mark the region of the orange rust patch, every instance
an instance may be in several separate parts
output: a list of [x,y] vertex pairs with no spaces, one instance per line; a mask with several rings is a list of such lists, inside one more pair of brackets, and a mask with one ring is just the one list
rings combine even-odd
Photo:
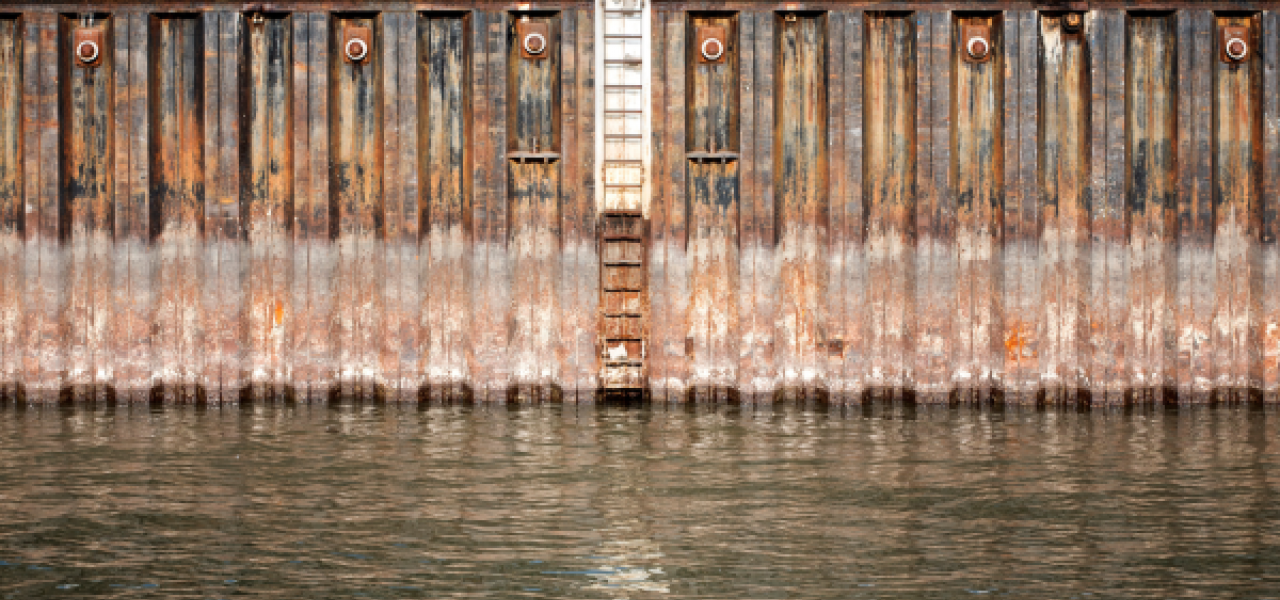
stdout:
[[284,307],[282,301],[277,300],[275,303],[274,318],[274,322],[276,326],[281,326],[283,322],[284,311]]
[[1027,323],[1020,321],[1011,326],[1005,338],[1006,354],[1006,360],[1015,361],[1022,358],[1034,358],[1036,355],[1034,349],[1028,350],[1028,344],[1030,337],[1030,328]]

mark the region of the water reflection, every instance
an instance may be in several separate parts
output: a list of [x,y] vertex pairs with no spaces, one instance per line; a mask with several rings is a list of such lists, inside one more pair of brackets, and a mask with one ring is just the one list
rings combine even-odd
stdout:
[[885,406],[805,410],[792,406],[657,406],[632,410],[609,407],[278,405],[220,407],[38,406],[0,408],[0,598],[115,597],[627,598],[945,598],[987,594],[1017,598],[1280,597],[1280,456],[1275,408],[1152,408],[1081,412]]
[[615,598],[629,598],[633,596],[625,592],[652,592],[665,594],[670,592],[670,585],[663,579],[665,574],[660,566],[654,566],[663,555],[651,540],[642,539],[607,540],[595,556],[589,557],[598,566],[585,573],[595,580],[585,588],[590,589],[606,590]]

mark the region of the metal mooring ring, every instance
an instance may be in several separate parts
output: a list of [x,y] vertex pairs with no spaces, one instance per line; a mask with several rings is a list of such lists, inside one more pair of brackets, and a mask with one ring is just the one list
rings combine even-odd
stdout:
[[968,40],[966,48],[969,56],[975,59],[983,59],[990,53],[990,46],[986,39],[976,36]]
[[547,46],[546,39],[542,34],[534,32],[525,36],[523,43],[524,50],[529,54],[534,55],[540,55],[545,51]]
[[[348,58],[355,62],[363,61],[367,56],[368,52],[368,45],[364,40],[357,38],[353,38],[348,41],[345,47],[345,51]],[[353,52],[353,45],[358,45],[359,49],[358,52]]]
[[1243,60],[1248,54],[1248,47],[1246,41],[1240,38],[1232,38],[1227,41],[1225,51],[1230,58],[1237,61]]
[[[91,64],[97,60],[99,56],[99,46],[93,41],[86,40],[79,43],[76,48],[76,54],[79,60],[85,64]],[[84,52],[86,46],[93,51],[91,54],[86,56]]]
[[[704,58],[709,61],[714,61],[719,59],[723,56],[724,50],[724,44],[719,40],[715,38],[706,38],[701,47],[701,52]],[[708,44],[714,44],[716,49],[714,53],[708,51]]]

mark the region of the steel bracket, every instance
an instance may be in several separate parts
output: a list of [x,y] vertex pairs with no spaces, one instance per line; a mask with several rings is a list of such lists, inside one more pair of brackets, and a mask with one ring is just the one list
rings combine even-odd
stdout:
[[72,43],[73,49],[74,63],[80,68],[97,68],[101,65],[106,52],[104,31],[97,27],[79,27],[74,30]]
[[516,23],[517,40],[521,57],[530,60],[546,60],[550,54],[551,42],[549,28],[547,22],[523,20]]
[[726,60],[727,55],[730,50],[725,28],[721,26],[704,26],[697,29],[695,51],[697,55],[698,62],[706,64],[723,64]]
[[372,53],[372,33],[369,27],[356,25],[345,25],[343,29],[343,41],[342,50],[343,60],[350,64],[363,64],[367,62]]
[[971,63],[984,63],[990,61],[995,52],[992,46],[990,25],[985,24],[967,24],[962,27],[961,43],[962,41],[961,54],[965,61]]
[[1224,26],[1220,28],[1219,57],[1222,62],[1229,64],[1236,64],[1248,61],[1253,51],[1250,32],[1248,27],[1236,26]]

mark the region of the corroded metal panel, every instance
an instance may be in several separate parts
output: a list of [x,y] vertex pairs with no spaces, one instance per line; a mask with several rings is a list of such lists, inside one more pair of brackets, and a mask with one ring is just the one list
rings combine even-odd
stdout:
[[[1213,384],[1222,394],[1240,399],[1262,387],[1262,302],[1263,280],[1260,247],[1262,219],[1263,128],[1263,63],[1259,56],[1248,50],[1261,46],[1262,16],[1215,15],[1212,24],[1214,43],[1219,54],[1229,53],[1234,59],[1212,61],[1212,138],[1214,242],[1215,262],[1218,266],[1215,299],[1215,330],[1221,349],[1217,363],[1225,365]],[[1233,36],[1244,46],[1230,46]]]
[[[1277,235],[1280,231],[1280,204],[1274,201],[1280,194],[1280,170],[1273,166],[1280,163],[1280,128],[1263,127],[1262,136],[1263,152],[1261,213],[1262,217],[1260,243],[1263,282],[1262,305],[1263,320],[1261,325],[1263,373],[1262,388],[1270,398],[1280,387],[1280,249],[1277,245]],[[1259,45],[1260,55],[1255,58],[1263,63],[1262,106],[1264,123],[1280,123],[1280,36],[1266,34],[1280,28],[1280,14],[1270,11],[1263,14],[1260,26],[1264,34]]]
[[204,286],[204,246],[206,224],[205,123],[206,60],[215,60],[206,54],[205,21],[198,15],[162,15],[151,17],[149,38],[150,72],[149,118],[151,191],[149,217],[150,250],[154,264],[151,284],[155,291],[155,303],[152,309],[152,376],[173,399],[196,399],[208,357],[201,333],[201,290]]
[[1036,11],[1006,11],[1004,25],[1004,181],[1004,241],[1002,256],[1004,313],[1002,327],[1003,367],[1003,388],[1009,401],[1030,401],[1042,388],[1042,363],[1046,344],[1045,317],[1039,310],[1044,301],[1042,291],[1043,268],[1041,231],[1043,216],[1037,178],[1038,129],[1039,123],[1037,86],[1041,38]]
[[152,391],[152,312],[156,298],[152,282],[153,265],[149,235],[151,189],[150,185],[149,84],[151,58],[148,53],[150,35],[149,16],[141,12],[117,13],[114,18],[115,104],[115,224],[112,298],[113,377],[111,383],[118,397],[134,399],[145,398]]
[[70,50],[61,52],[60,153],[63,158],[60,187],[66,191],[63,199],[67,231],[65,249],[68,255],[67,289],[69,309],[66,315],[67,377],[64,384],[80,394],[112,379],[108,352],[111,281],[111,245],[115,216],[113,170],[114,82],[113,19],[93,15],[74,18],[64,16],[59,19],[59,44]]
[[1089,307],[1087,292],[1091,265],[1089,261],[1090,225],[1088,186],[1090,175],[1089,146],[1090,90],[1088,42],[1080,30],[1064,28],[1064,15],[1044,15],[1038,24],[1042,36],[1038,88],[1040,96],[1039,167],[1041,229],[1039,233],[1042,305],[1030,309],[1042,311],[1045,322],[1039,374],[1048,398],[1063,401],[1088,382]]
[[423,376],[433,399],[457,395],[470,383],[468,334],[472,308],[469,284],[472,234],[471,181],[466,175],[473,166],[469,143],[472,126],[470,89],[466,86],[470,57],[469,46],[471,22],[463,17],[422,15],[418,19],[420,66],[418,82],[419,153],[422,196],[419,290],[423,301],[419,339]]
[[207,396],[220,400],[234,400],[245,387],[246,285],[243,269],[245,258],[242,224],[245,220],[240,199],[240,105],[243,17],[238,13],[217,11],[203,14],[204,51],[204,192],[205,239],[202,244],[199,321],[200,353],[204,355],[204,367],[199,378],[199,386]]
[[420,247],[422,219],[419,149],[419,104],[415,102],[420,93],[418,78],[421,74],[420,29],[419,15],[411,12],[388,12],[383,15],[383,36],[389,45],[383,61],[383,104],[384,154],[383,187],[385,198],[385,279],[383,283],[386,304],[380,352],[381,381],[387,400],[415,400],[425,380],[422,375],[423,347],[421,327],[422,285],[420,262]]
[[696,13],[689,15],[687,55],[685,65],[688,81],[684,102],[687,107],[686,168],[688,187],[684,210],[687,227],[684,250],[688,261],[689,309],[685,326],[685,349],[688,372],[686,384],[694,398],[725,398],[738,389],[738,349],[740,318],[738,303],[739,277],[739,199],[740,115],[739,80],[740,50],[738,17],[730,14]]
[[22,181],[25,195],[26,242],[22,258],[23,295],[19,329],[24,349],[20,381],[24,389],[40,394],[56,396],[62,390],[65,371],[66,352],[63,314],[66,306],[65,271],[65,256],[61,246],[65,229],[59,192],[60,164],[58,136],[60,113],[57,109],[57,97],[60,86],[58,16],[50,14],[28,14],[23,16],[22,139],[24,170]]
[[293,57],[293,82],[294,138],[295,226],[292,249],[294,278],[291,295],[296,317],[286,322],[292,384],[298,396],[305,398],[323,398],[329,393],[335,380],[335,344],[331,333],[334,317],[336,287],[334,245],[330,237],[329,146],[329,70],[330,22],[326,14],[317,12],[300,12],[292,15],[295,50]]
[[295,125],[292,102],[295,82],[292,77],[294,23],[290,15],[255,15],[250,16],[244,35],[245,81],[241,89],[243,145],[240,160],[240,231],[234,232],[247,242],[245,365],[252,398],[268,398],[283,394],[289,384],[287,325],[297,317],[289,290],[294,274],[290,253],[295,217],[294,150],[292,143]]
[[910,14],[871,14],[867,20],[864,75],[863,124],[864,146],[863,159],[866,230],[865,253],[868,280],[882,282],[867,289],[868,303],[864,309],[868,315],[866,385],[890,392],[910,388],[914,366],[914,329],[924,324],[916,315],[917,189],[917,146],[904,132],[915,133],[918,103],[916,23]]
[[547,399],[558,395],[563,355],[559,325],[561,314],[557,285],[560,275],[562,138],[561,131],[561,60],[559,14],[513,14],[507,61],[508,100],[507,104],[509,196],[507,246],[511,263],[510,349],[504,367],[509,370],[511,391],[520,399]]
[[779,316],[782,329],[777,349],[785,367],[782,373],[784,396],[813,397],[827,389],[828,315],[828,239],[830,228],[830,188],[828,166],[828,16],[790,13],[779,16],[777,40],[777,116],[775,122],[775,191],[778,204],[776,215],[781,268],[782,307]]
[[915,104],[916,134],[916,257],[914,354],[913,389],[924,399],[945,400],[951,391],[951,364],[954,348],[954,320],[951,314],[952,299],[956,283],[954,264],[955,214],[950,185],[951,72],[953,68],[950,37],[951,28],[950,15],[944,12],[925,12],[915,14],[917,99]]
[[653,153],[657,165],[651,200],[650,257],[649,279],[650,303],[655,309],[651,316],[649,367],[649,378],[654,400],[675,400],[683,397],[687,386],[687,331],[685,324],[689,308],[689,266],[686,251],[686,159],[684,155],[687,149],[686,72],[687,57],[686,43],[688,15],[679,10],[663,10],[656,6],[653,12],[654,84],[654,124]]
[[1177,200],[1176,177],[1177,164],[1176,121],[1178,107],[1176,21],[1172,14],[1130,14],[1126,38],[1126,61],[1128,65],[1125,94],[1127,102],[1126,121],[1125,222],[1122,234],[1127,241],[1128,271],[1127,280],[1128,376],[1133,387],[1147,393],[1160,395],[1173,380],[1173,319],[1172,302],[1175,279],[1174,250]]
[[23,347],[19,338],[19,332],[24,284],[22,276],[22,256],[24,249],[25,218],[21,137],[22,119],[22,78],[23,50],[22,22],[18,17],[0,19],[0,395],[14,395],[19,380]]
[[1124,59],[1124,38],[1125,16],[1122,12],[1098,12],[1091,14],[1086,33],[1091,51],[1091,129],[1090,214],[1092,234],[1089,259],[1092,266],[1090,274],[1090,371],[1089,380],[1091,399],[1097,402],[1112,402],[1122,399],[1128,385],[1124,366],[1127,312],[1125,308],[1126,260],[1123,216],[1127,214],[1123,204],[1124,140],[1124,84],[1127,65]]
[[[386,236],[386,206],[382,175],[384,159],[383,94],[381,71],[391,46],[385,36],[383,15],[337,14],[331,20],[329,111],[330,182],[329,235],[336,245],[336,281],[334,335],[337,374],[342,393],[360,396],[372,396],[383,382],[378,350],[382,339],[386,297],[382,283],[387,278],[382,253]],[[360,61],[347,60],[350,28],[369,36],[367,55]]]
[[[998,384],[1004,369],[1004,310],[1002,261],[1004,248],[1005,155],[1004,120],[1005,92],[1002,73],[1009,58],[1003,42],[1007,22],[1003,14],[954,14],[952,45],[953,66],[951,150],[951,189],[955,200],[956,240],[956,284],[953,308],[956,346],[952,361],[953,379],[961,394],[973,398],[985,396]],[[961,33],[979,27],[989,35],[990,59],[982,62],[962,60],[972,39],[965,39]]]

